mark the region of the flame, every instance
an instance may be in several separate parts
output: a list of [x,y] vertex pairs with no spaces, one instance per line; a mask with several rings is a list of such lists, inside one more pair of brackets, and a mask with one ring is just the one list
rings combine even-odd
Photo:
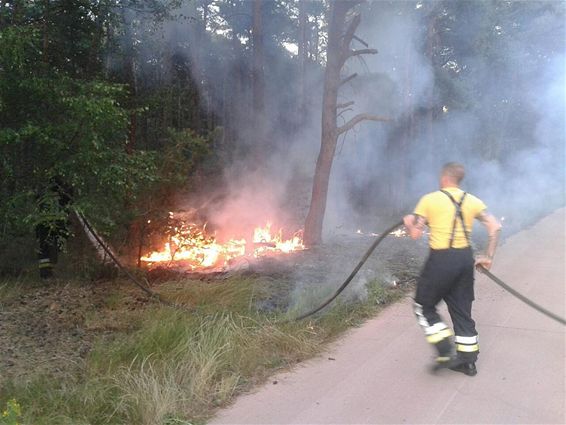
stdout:
[[272,235],[271,230],[271,224],[269,221],[265,227],[258,227],[254,229],[253,244],[258,245],[254,250],[254,256],[257,257],[264,255],[270,252],[277,252],[288,253],[299,250],[304,250],[305,248],[300,232],[295,233],[293,237],[288,240],[284,240],[282,236],[282,229],[279,230],[277,234]]
[[232,239],[222,243],[216,240],[216,236],[207,236],[206,225],[201,228],[191,223],[183,223],[179,226],[171,229],[173,234],[162,250],[152,252],[140,259],[151,265],[158,263],[181,262],[191,270],[218,267],[225,267],[232,259],[249,255],[258,257],[271,253],[287,253],[305,249],[301,232],[296,232],[291,239],[283,240],[281,228],[275,235],[271,230],[271,223],[268,222],[265,226],[255,228],[253,235],[253,252],[247,254],[246,249],[248,245],[246,239]]
[[[406,230],[407,229],[401,228],[397,229],[389,234],[398,238],[407,237],[409,236],[409,235]],[[355,234],[365,235],[369,235],[375,237],[379,236],[379,234],[374,232],[369,233],[365,233],[360,230],[362,229],[358,229]]]
[[269,243],[272,241],[271,230],[271,224],[269,221],[264,228],[260,227],[255,228],[254,232],[253,241],[255,243]]
[[408,236],[408,234],[404,228],[399,228],[389,234],[399,238],[402,237]]

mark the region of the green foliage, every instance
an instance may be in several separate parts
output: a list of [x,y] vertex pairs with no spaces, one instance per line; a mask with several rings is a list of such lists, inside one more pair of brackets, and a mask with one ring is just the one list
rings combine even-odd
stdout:
[[22,413],[20,404],[14,399],[9,399],[6,405],[6,409],[2,413],[0,417],[0,425],[16,425],[20,424],[19,420]]
[[210,155],[211,151],[210,146],[210,139],[199,135],[192,130],[188,129],[178,130],[170,128],[168,131],[168,142],[163,150],[159,163],[159,172],[162,183],[177,186],[186,184],[188,176],[196,170],[198,164]]
[[43,66],[38,31],[28,28],[10,27],[0,32],[0,41],[3,47],[0,51],[0,103],[2,107],[0,118],[0,174],[4,177],[0,183],[0,195],[3,201],[0,207],[0,216],[4,225],[2,230],[3,236],[26,233],[37,223],[59,219],[56,208],[38,209],[39,203],[54,205],[57,201],[47,190],[52,178],[58,177],[74,189],[75,205],[108,226],[114,224],[121,204],[134,201],[144,186],[157,180],[157,162],[155,153],[140,151],[127,152],[127,131],[129,112],[120,105],[126,93],[124,87],[96,80],[88,81],[75,79]]

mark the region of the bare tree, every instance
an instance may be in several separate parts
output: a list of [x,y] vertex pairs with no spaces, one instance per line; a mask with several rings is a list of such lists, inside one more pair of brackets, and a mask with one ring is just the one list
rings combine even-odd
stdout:
[[300,100],[299,98],[298,118],[297,122],[302,122],[306,112],[306,72],[307,50],[307,27],[308,19],[306,8],[306,0],[299,0],[299,20],[298,43],[298,51],[299,81],[298,83]]
[[332,0],[330,4],[330,19],[323,99],[321,147],[316,166],[310,208],[306,218],[304,239],[306,244],[310,246],[320,244],[322,237],[322,231],[331,169],[335,153],[338,137],[364,120],[381,121],[387,121],[387,118],[365,113],[358,114],[338,128],[337,121],[337,115],[339,110],[353,105],[353,102],[338,105],[337,100],[338,90],[342,85],[356,77],[356,73],[342,78],[341,71],[346,61],[351,58],[366,54],[376,54],[378,50],[367,48],[356,50],[351,49],[351,43],[354,38],[359,39],[355,36],[355,32],[360,23],[361,17],[359,13],[349,13],[355,6],[363,2],[363,0]]
[[264,122],[265,96],[264,54],[263,9],[264,5],[262,0],[254,0],[253,7],[253,26],[252,31],[253,53],[252,79],[253,95],[253,103],[254,131],[256,139],[259,143],[255,146],[259,146],[260,158],[265,150],[265,135]]

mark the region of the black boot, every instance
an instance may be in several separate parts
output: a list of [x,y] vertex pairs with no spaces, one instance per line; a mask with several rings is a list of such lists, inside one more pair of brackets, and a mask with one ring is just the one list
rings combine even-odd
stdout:
[[461,362],[458,364],[456,364],[449,367],[451,370],[463,373],[468,376],[474,376],[477,374],[477,370],[475,364],[475,362]]
[[440,356],[436,358],[434,363],[431,368],[431,370],[433,373],[438,371],[442,369],[451,369],[460,365],[462,361],[455,356],[449,355],[447,356]]
[[450,368],[456,364],[454,363],[458,360],[455,355],[454,350],[453,344],[450,338],[445,338],[433,345],[436,349],[438,354],[433,365],[431,369],[433,373],[441,369]]

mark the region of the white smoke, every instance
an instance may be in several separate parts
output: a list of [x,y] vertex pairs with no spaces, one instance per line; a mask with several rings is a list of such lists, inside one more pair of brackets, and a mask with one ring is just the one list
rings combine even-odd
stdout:
[[[367,227],[388,224],[375,219],[377,215],[398,214],[411,209],[422,194],[437,189],[439,167],[446,161],[458,161],[466,164],[468,172],[463,187],[484,199],[496,215],[512,217],[517,228],[564,202],[565,89],[564,48],[564,6],[554,2],[536,16],[517,16],[521,37],[503,38],[513,29],[494,25],[485,29],[475,7],[462,8],[466,15],[458,16],[451,27],[456,47],[482,35],[480,29],[505,42],[506,49],[496,50],[496,56],[478,56],[477,52],[453,52],[450,45],[440,54],[445,62],[432,64],[428,45],[430,13],[437,13],[443,3],[371,1],[361,8],[362,20],[357,35],[379,53],[348,60],[344,76],[356,72],[360,74],[340,91],[340,102],[355,100],[354,110],[341,115],[342,123],[360,111],[390,117],[392,122],[364,122],[340,139],[331,177],[325,227],[326,234],[336,233],[336,229]],[[244,227],[253,221],[268,220],[301,223],[307,211],[315,163],[320,143],[320,111],[323,71],[315,66],[310,66],[307,81],[309,105],[302,128],[292,128],[288,107],[296,93],[290,78],[295,67],[283,45],[266,44],[266,111],[262,120],[268,136],[261,159],[245,153],[254,150],[249,105],[249,87],[228,87],[226,77],[251,56],[250,41],[243,40],[241,57],[234,57],[224,34],[212,34],[196,43],[194,39],[196,19],[175,19],[165,22],[160,31],[152,29],[156,41],[169,43],[172,50],[198,65],[202,73],[192,77],[199,80],[204,74],[209,82],[206,88],[207,107],[222,117],[221,91],[229,90],[228,99],[243,104],[236,120],[235,138],[226,140],[228,148],[237,152],[225,173],[222,201],[214,204],[211,220],[221,226]],[[445,98],[437,78],[454,79],[461,85],[453,95],[461,98]],[[184,1],[177,16],[196,17],[199,12],[193,2]],[[408,116],[412,113],[418,123],[411,134],[406,132]],[[494,59],[516,76],[494,71]],[[250,25],[249,15],[242,17],[242,25]],[[354,48],[365,48],[359,41],[354,41]],[[145,51],[148,56],[139,63],[151,60],[151,52]],[[539,29],[550,29],[546,35],[537,33]],[[501,113],[501,124],[492,118]],[[240,5],[251,10],[251,2]],[[215,188],[202,188],[213,193]]]

